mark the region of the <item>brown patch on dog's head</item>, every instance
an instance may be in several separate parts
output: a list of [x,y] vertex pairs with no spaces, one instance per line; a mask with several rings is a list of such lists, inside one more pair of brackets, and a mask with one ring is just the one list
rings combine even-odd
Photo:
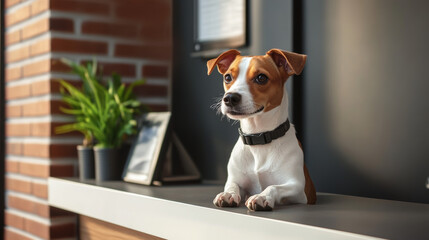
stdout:
[[[228,74],[230,74],[232,78],[232,81],[228,83],[227,83],[224,81],[223,83],[225,92],[227,92],[232,85],[234,84],[237,79],[240,72],[240,70],[239,66],[241,61],[243,57],[241,56],[236,56],[232,63],[231,63],[229,67],[223,74],[224,76]],[[241,69],[242,71],[245,69]]]
[[[247,74],[250,90],[254,98],[255,103],[265,107],[264,112],[267,112],[280,105],[283,97],[284,84],[289,77],[294,74],[299,74],[302,72],[306,59],[306,55],[283,51],[279,49],[272,49],[263,56],[256,56],[252,58],[252,63]],[[257,84],[254,80],[259,74],[263,74],[267,76],[268,80],[266,84]]]
[[[305,64],[306,59],[306,55],[283,51],[279,49],[272,49],[263,56],[256,56],[252,58],[252,63],[249,69],[247,78],[249,82],[250,90],[254,98],[255,103],[265,107],[264,111],[267,112],[281,104],[284,88],[284,84],[291,75],[301,73]],[[251,80],[255,79],[259,74],[265,74],[268,78],[267,84],[260,85]]]
[[[247,74],[247,79],[250,91],[253,97],[255,104],[259,106],[264,106],[264,112],[267,112],[281,104],[284,88],[283,88],[285,80],[288,77],[281,72],[280,72],[278,68],[270,56],[266,55],[262,56],[256,56],[252,58]],[[265,84],[259,84],[256,80],[259,75],[265,75],[268,79]]]

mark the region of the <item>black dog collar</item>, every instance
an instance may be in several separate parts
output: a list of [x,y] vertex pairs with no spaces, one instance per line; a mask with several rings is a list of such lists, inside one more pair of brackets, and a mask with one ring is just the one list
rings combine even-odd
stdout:
[[270,143],[273,140],[281,137],[284,136],[289,129],[290,127],[290,123],[288,119],[285,122],[280,125],[275,129],[274,130],[261,133],[253,134],[246,134],[242,132],[241,128],[238,129],[240,135],[242,140],[245,145],[261,145]]

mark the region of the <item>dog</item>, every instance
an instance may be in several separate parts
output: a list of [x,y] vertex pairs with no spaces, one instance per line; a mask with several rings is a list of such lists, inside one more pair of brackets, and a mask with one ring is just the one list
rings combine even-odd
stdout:
[[217,65],[218,72],[223,75],[223,84],[225,92],[220,104],[220,111],[229,118],[240,121],[240,136],[233,149],[227,167],[228,175],[224,190],[215,197],[213,202],[216,207],[239,207],[242,198],[247,197],[245,204],[250,211],[268,211],[273,209],[276,204],[304,203],[315,204],[316,200],[316,192],[303,159],[303,152],[300,144],[296,137],[294,126],[288,121],[288,97],[284,86],[288,78],[294,74],[299,75],[302,71],[306,61],[306,55],[289,52],[278,49],[271,49],[263,56],[241,56],[239,51],[232,49],[207,62],[208,76]]

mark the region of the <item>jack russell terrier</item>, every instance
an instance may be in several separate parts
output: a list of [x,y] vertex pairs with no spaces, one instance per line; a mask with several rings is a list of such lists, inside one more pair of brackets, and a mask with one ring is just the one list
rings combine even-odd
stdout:
[[303,152],[295,134],[294,126],[288,121],[288,100],[287,93],[284,89],[285,82],[293,74],[300,74],[303,69],[307,56],[277,49],[272,49],[262,56],[240,56],[240,52],[236,50],[230,50],[207,62],[208,74],[209,76],[216,65],[222,75],[225,92],[220,104],[221,112],[231,119],[240,121],[239,138],[232,151],[228,165],[228,177],[223,192],[218,194],[212,202],[218,207],[238,207],[243,196],[247,198],[245,204],[251,211],[266,210],[272,210],[275,204],[296,203],[316,204],[316,191],[303,160]]

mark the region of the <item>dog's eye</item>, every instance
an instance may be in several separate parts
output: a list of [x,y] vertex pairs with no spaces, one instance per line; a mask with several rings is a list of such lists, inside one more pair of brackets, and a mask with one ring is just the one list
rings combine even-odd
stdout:
[[225,84],[226,83],[230,83],[232,80],[232,76],[230,74],[226,74],[224,77]]
[[264,74],[260,74],[255,78],[255,82],[258,84],[262,85],[267,83],[268,79],[268,77]]

